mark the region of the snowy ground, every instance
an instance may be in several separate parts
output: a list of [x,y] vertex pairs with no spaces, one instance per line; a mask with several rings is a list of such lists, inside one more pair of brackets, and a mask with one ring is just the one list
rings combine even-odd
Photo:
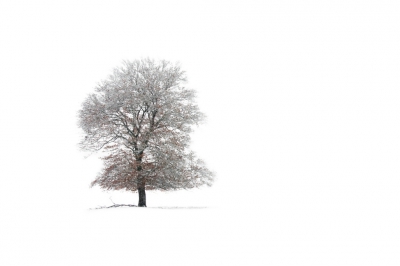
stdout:
[[[261,204],[257,204],[263,196],[249,195],[245,204],[243,195],[239,194],[220,205],[217,195],[213,195],[212,190],[198,190],[193,192],[159,193],[148,193],[148,208],[121,208],[90,210],[82,206],[74,210],[70,208],[54,208],[50,212],[48,208],[32,207],[30,211],[13,208],[13,212],[3,216],[1,229],[2,251],[0,258],[0,265],[395,265],[399,263],[398,248],[399,229],[393,209],[394,205],[366,204],[351,199],[347,202],[326,202],[309,199],[307,202],[304,197],[285,199],[286,195],[276,195],[264,196],[271,202],[265,201]],[[131,197],[136,201],[137,194],[112,193],[114,203],[131,203]],[[98,203],[111,204],[107,196],[99,194]],[[214,205],[209,202],[211,198],[216,201]],[[87,205],[97,206],[88,202]]]

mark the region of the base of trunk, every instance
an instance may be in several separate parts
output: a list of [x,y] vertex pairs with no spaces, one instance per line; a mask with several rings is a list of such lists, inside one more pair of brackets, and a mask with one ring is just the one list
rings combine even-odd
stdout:
[[146,204],[146,197],[145,188],[138,188],[139,196],[139,200],[138,207],[147,207]]

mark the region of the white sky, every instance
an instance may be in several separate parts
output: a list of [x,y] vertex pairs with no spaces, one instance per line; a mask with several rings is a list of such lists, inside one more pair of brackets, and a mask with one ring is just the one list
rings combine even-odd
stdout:
[[[357,239],[386,242],[392,247],[400,247],[399,181],[400,131],[400,60],[400,4],[396,1],[114,1],[1,1],[0,6],[0,174],[1,178],[0,204],[5,216],[14,218],[5,223],[10,226],[18,219],[41,219],[51,212],[61,213],[109,203],[109,196],[136,204],[138,196],[104,192],[87,188],[102,165],[94,156],[85,159],[77,146],[80,135],[77,125],[77,112],[86,95],[122,61],[148,57],[180,62],[188,77],[188,86],[197,89],[200,108],[209,118],[196,132],[193,139],[193,148],[218,176],[214,187],[186,193],[148,194],[148,205],[242,207],[258,209],[261,215],[272,211],[301,220],[300,224],[327,224],[332,236],[339,231]],[[391,254],[388,262],[400,262],[398,255]],[[320,233],[325,234],[324,227],[320,227]]]

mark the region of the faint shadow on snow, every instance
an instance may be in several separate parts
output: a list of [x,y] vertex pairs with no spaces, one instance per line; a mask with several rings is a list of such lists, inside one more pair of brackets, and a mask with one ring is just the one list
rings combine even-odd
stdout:
[[146,208],[157,209],[205,209],[209,207],[203,207],[193,206],[189,206],[183,207],[177,206],[171,207],[165,206],[163,207],[148,207]]
[[[161,206],[159,207],[153,207],[139,208],[142,209],[206,209],[209,207],[203,206]],[[92,208],[88,210],[92,210],[107,209],[112,208],[120,208],[133,207],[137,208],[137,206],[136,205],[118,204],[113,204],[115,205],[107,206],[99,206],[96,208]]]

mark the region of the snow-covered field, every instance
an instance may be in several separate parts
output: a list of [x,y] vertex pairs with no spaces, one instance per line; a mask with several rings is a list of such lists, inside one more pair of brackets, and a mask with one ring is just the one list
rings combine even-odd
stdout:
[[[400,3],[395,1],[169,1],[1,1],[0,9],[0,266],[205,265],[232,265],[379,266],[400,265],[400,104],[400,15]],[[177,192],[147,192],[147,208],[89,209],[114,203],[137,204],[137,194],[118,192],[104,192],[88,186],[102,167],[96,154],[86,157],[76,146],[82,136],[77,126],[77,112],[88,93],[123,61],[147,57],[181,62],[188,75],[188,86],[197,90],[199,107],[208,117],[207,122],[199,127],[193,136],[193,149],[216,174],[217,180],[213,187]]]
[[24,206],[14,205],[11,199],[2,199],[2,204],[9,202],[11,206],[2,213],[0,265],[396,265],[399,261],[398,251],[400,234],[398,224],[397,202],[395,194],[388,196],[378,190],[387,188],[368,188],[376,196],[357,193],[345,196],[345,191],[324,195],[280,183],[272,188],[252,189],[243,195],[237,191],[230,193],[220,188],[195,190],[190,192],[148,193],[148,208],[120,208],[88,210],[97,205],[111,205],[110,194],[114,203],[136,203],[137,196],[124,193],[97,194],[95,190],[86,193],[94,198],[80,204],[75,196],[62,193],[66,198],[62,201],[55,195],[54,201],[50,198],[41,202],[27,200]]

